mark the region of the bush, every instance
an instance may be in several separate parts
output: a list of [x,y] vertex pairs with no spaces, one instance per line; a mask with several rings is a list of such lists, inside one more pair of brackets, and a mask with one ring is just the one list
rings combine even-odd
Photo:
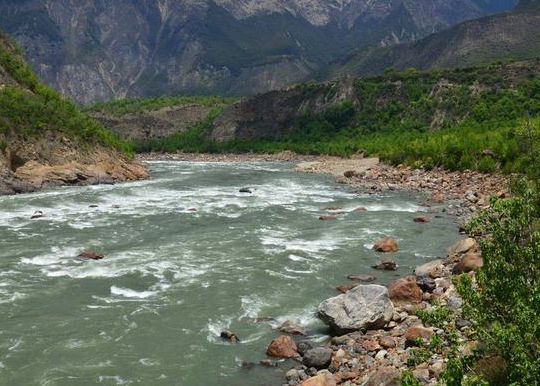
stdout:
[[463,311],[473,322],[481,338],[491,350],[503,358],[507,366],[507,385],[536,385],[540,383],[540,207],[539,191],[536,185],[527,180],[522,180],[513,187],[514,198],[505,200],[497,199],[492,200],[491,207],[470,224],[470,230],[473,234],[483,237],[481,244],[485,266],[476,274],[476,283],[467,275],[462,276],[458,282],[458,289],[465,302]]

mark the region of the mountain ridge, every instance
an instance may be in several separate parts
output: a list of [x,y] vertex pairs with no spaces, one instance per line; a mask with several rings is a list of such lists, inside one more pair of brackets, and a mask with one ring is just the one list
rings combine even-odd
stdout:
[[328,63],[353,49],[373,45],[388,45],[413,40],[448,27],[461,21],[512,8],[517,0],[438,0],[428,3],[418,0],[275,0],[271,1],[193,0],[178,2],[170,0],[130,0],[106,1],[0,0],[0,25],[18,41],[31,65],[46,83],[80,103],[84,103],[130,97],[182,94],[204,94],[249,95],[308,80]]

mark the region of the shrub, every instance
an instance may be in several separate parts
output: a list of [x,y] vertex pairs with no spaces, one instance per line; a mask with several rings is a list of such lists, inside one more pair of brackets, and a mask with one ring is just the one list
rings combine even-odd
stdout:
[[458,289],[464,300],[464,312],[473,321],[479,335],[489,348],[502,357],[506,361],[508,376],[507,385],[535,385],[540,383],[540,201],[538,188],[528,180],[520,180],[513,188],[514,198],[505,200],[493,199],[490,208],[470,224],[470,232],[483,237],[481,244],[484,261],[484,267],[476,274],[476,283],[467,275],[463,275],[458,282]]

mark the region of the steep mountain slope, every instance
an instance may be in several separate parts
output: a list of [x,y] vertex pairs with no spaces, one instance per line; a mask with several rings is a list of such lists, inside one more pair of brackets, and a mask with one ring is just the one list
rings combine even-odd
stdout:
[[0,25],[19,42],[32,66],[46,83],[79,102],[87,102],[132,96],[153,96],[166,94],[193,93],[248,94],[273,89],[308,79],[328,63],[356,48],[372,45],[388,45],[413,40],[465,20],[513,8],[517,0],[310,0],[50,0],[0,0]]
[[345,60],[332,65],[329,72],[331,78],[338,78],[345,75],[370,75],[382,73],[385,69],[392,68],[402,70],[412,67],[419,69],[452,68],[467,67],[486,64],[501,60],[524,60],[540,57],[540,9],[538,0],[531,0],[527,2],[523,2],[512,13],[505,13],[465,22],[449,29],[432,35],[417,42],[390,47],[373,49],[356,53]]
[[70,184],[83,184],[106,183],[139,179],[148,177],[146,170],[141,166],[133,163],[122,151],[123,144],[90,118],[78,111],[72,103],[60,97],[57,93],[40,83],[24,62],[17,49],[4,35],[0,33],[0,194],[32,191],[43,187]]

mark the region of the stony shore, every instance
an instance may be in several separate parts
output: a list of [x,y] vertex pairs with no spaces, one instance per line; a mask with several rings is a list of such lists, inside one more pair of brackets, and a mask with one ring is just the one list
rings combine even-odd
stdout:
[[[410,276],[396,280],[387,287],[367,284],[372,278],[363,276],[350,276],[352,284],[336,287],[342,294],[334,298],[323,300],[318,309],[318,317],[334,331],[333,335],[328,343],[320,347],[299,334],[292,339],[287,335],[280,336],[270,344],[267,354],[274,357],[293,357],[300,362],[286,373],[285,385],[320,386],[346,385],[384,386],[408,384],[437,385],[447,369],[451,357],[469,356],[479,345],[467,320],[462,315],[462,302],[453,283],[454,276],[461,274],[473,275],[483,264],[480,248],[474,239],[466,238],[449,248],[445,257],[416,268]],[[415,170],[405,167],[393,167],[379,163],[377,159],[326,160],[299,163],[295,169],[302,172],[323,173],[333,175],[341,183],[349,185],[362,192],[406,191],[419,193],[426,197],[425,206],[446,204],[446,211],[456,216],[462,224],[478,211],[487,207],[491,196],[506,196],[507,178],[472,172],[450,172],[442,170]],[[400,247],[389,238],[375,246],[379,252],[393,252]],[[302,326],[296,326],[292,320],[281,332],[302,331]],[[379,269],[393,269],[392,259],[382,259],[389,264],[380,264]],[[428,223],[430,219],[427,215],[414,221]],[[480,373],[486,369],[476,368]]]

